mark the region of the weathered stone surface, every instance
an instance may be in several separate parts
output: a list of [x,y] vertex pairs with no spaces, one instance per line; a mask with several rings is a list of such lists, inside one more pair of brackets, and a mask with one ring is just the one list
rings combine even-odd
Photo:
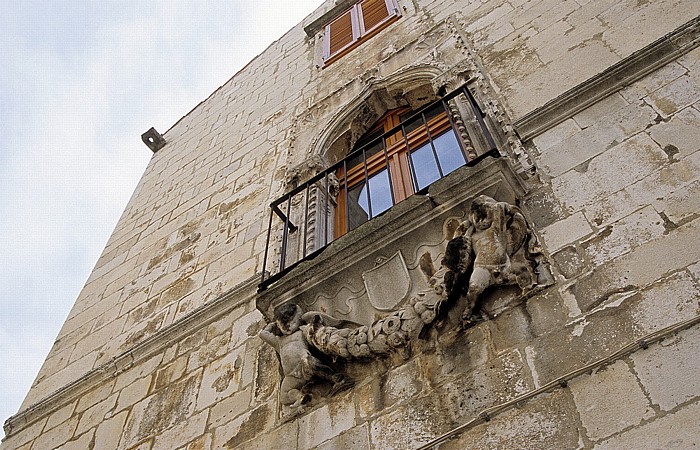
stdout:
[[550,394],[545,394],[527,402],[521,407],[495,416],[488,422],[470,429],[438,448],[446,450],[472,448],[577,448],[580,442],[574,405],[567,393],[563,391],[557,391]]
[[370,436],[371,448],[376,450],[383,449],[395,449],[416,448],[426,443],[457,425],[449,417],[444,414],[445,406],[435,395],[421,398],[416,398],[395,410],[389,413],[385,414],[370,422]]
[[668,414],[648,423],[615,436],[598,444],[593,448],[610,450],[614,449],[649,448],[684,449],[697,447],[700,430],[697,418],[700,413],[700,403],[694,403],[672,414]]
[[553,258],[560,273],[567,278],[571,278],[581,274],[588,266],[585,257],[579,252],[578,247],[573,245],[562,248],[559,252],[553,254]]
[[54,449],[72,438],[78,424],[78,417],[74,416],[68,421],[52,429],[43,431],[34,441],[32,445],[33,448],[47,449]]
[[369,429],[366,423],[359,426],[355,427],[317,447],[320,450],[349,449],[347,450],[357,449],[357,450],[370,448],[369,437]]
[[667,155],[658,146],[655,142],[644,133],[641,133],[609,149],[587,162],[578,170],[571,170],[553,180],[552,184],[555,195],[570,211],[576,211],[585,206],[618,191],[657,170],[667,161]]
[[186,443],[203,434],[206,428],[209,411],[205,411],[187,418],[187,420],[177,423],[172,427],[157,435],[151,447],[152,450],[167,450],[172,449],[181,444]]
[[553,224],[541,231],[544,242],[550,252],[554,252],[560,249],[564,246],[591,234],[593,230],[581,211],[575,214]]
[[640,293],[638,300],[631,305],[631,312],[635,328],[644,333],[652,332],[695,317],[700,306],[700,291],[698,282],[694,280],[685,272],[678,272],[655,283]]
[[229,449],[240,448],[244,446],[243,444],[260,436],[266,431],[272,428],[274,423],[275,411],[269,404],[264,404],[254,408],[245,414],[213,430],[214,436],[212,443],[212,448],[221,449]]
[[201,381],[201,370],[185,379],[147,397],[133,407],[129,419],[125,425],[122,439],[120,443],[120,448],[126,449],[145,438],[161,433],[167,429],[191,416],[195,408],[197,389]]
[[463,376],[456,377],[451,381],[440,386],[435,390],[442,404],[444,416],[456,422],[462,422],[479,414],[483,409],[494,406],[514,398],[533,388],[533,383],[526,363],[519,350],[513,350],[493,360],[474,371]]
[[389,407],[393,405],[407,400],[419,394],[423,387],[422,381],[421,370],[417,360],[415,359],[389,372],[386,376],[386,380],[383,387],[384,401],[384,406]]
[[128,411],[124,411],[114,416],[110,417],[99,425],[95,431],[94,444],[94,448],[117,448],[123,432],[125,423],[128,415]]
[[76,432],[80,434],[101,423],[115,406],[117,398],[117,394],[113,394],[103,401],[97,404],[92,406],[83,412],[80,418]]
[[589,260],[596,266],[629,252],[633,249],[653,239],[663,236],[666,231],[662,217],[650,206],[644,208],[609,225],[595,236],[583,243]]
[[636,248],[634,252],[622,256],[602,266],[597,267],[589,274],[581,278],[570,288],[582,310],[588,310],[607,301],[613,295],[644,287],[652,283],[661,276],[674,272],[694,263],[698,260],[695,244],[700,237],[699,223],[695,221],[670,231],[668,235],[673,239],[658,239],[650,241]]
[[528,217],[532,222],[536,229],[542,229],[564,218],[565,214],[561,206],[556,199],[551,189],[551,187],[547,186],[532,193],[524,200],[523,204],[524,210],[528,213]]
[[299,421],[299,440],[298,444],[299,448],[310,448],[318,445],[352,428],[355,424],[355,410],[352,397],[347,395],[334,398],[329,404],[317,409],[302,417]]
[[619,361],[614,364],[596,372],[592,375],[584,375],[570,382],[569,387],[572,393],[583,426],[589,439],[596,441],[614,434],[638,424],[654,415],[653,410],[641,387],[625,362]]
[[700,369],[700,358],[698,358],[700,343],[700,329],[696,326],[693,328],[682,332],[673,338],[634,354],[631,358],[634,364],[634,369],[651,399],[652,403],[658,405],[662,411],[670,411],[678,405],[693,399],[700,397],[700,382],[696,375]]
[[204,370],[197,400],[197,410],[201,410],[212,405],[216,402],[231,395],[237,391],[240,385],[241,372],[243,367],[243,359],[244,347],[240,347],[235,351],[231,352],[207,366]]

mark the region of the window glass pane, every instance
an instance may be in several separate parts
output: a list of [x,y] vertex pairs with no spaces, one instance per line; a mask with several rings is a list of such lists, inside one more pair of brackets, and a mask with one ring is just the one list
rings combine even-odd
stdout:
[[361,182],[348,190],[348,211],[349,217],[347,217],[347,227],[348,231],[355,228],[368,220],[368,213],[366,191],[366,182]]
[[[367,183],[361,182],[349,189],[348,202],[349,217],[347,221],[348,225],[348,230],[352,230],[361,224],[367,221],[369,217],[369,212],[367,196]],[[384,169],[369,178],[370,199],[371,199],[373,218],[388,209],[392,206],[392,199],[389,184],[388,172]]]
[[[444,114],[444,109],[441,104],[437,104],[428,110],[424,111],[424,114],[427,121],[429,121],[433,118],[441,114]],[[405,124],[405,129],[407,134],[416,129],[420,127],[425,129],[420,113],[416,118]],[[403,121],[415,114],[415,111],[408,111],[400,115],[399,116],[400,121]]]
[[387,169],[384,169],[370,177],[369,183],[370,185],[370,195],[372,207],[372,213],[374,217],[387,210],[392,206],[392,200]]
[[411,156],[416,175],[419,190],[424,188],[435,181],[440,178],[439,173],[433,152],[429,142],[411,152]]
[[[365,148],[365,157],[368,162],[372,156],[380,152],[383,152],[382,139],[378,139],[370,146]],[[363,165],[363,157],[362,150],[348,160],[348,167],[352,168],[358,165]],[[361,148],[359,146],[355,148]],[[381,136],[381,129],[380,134]]]
[[464,156],[460,148],[455,135],[451,130],[447,131],[433,140],[433,141],[443,175],[446,175],[460,167],[466,163]]

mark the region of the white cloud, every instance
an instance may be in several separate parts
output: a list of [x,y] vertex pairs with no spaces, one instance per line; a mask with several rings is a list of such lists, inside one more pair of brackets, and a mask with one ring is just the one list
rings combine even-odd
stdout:
[[28,0],[6,4],[0,17],[0,157],[0,248],[3,254],[0,263],[0,353],[6,358],[0,373],[3,388],[0,400],[0,420],[15,413],[136,185],[151,155],[139,138],[151,125],[163,133],[266,47],[313,10],[322,1],[266,2],[243,0],[232,2],[33,2]]

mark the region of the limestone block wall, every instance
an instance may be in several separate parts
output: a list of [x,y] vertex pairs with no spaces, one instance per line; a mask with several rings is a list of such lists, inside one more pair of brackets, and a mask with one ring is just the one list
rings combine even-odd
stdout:
[[[7,449],[94,448],[416,448],[473,419],[482,411],[521,396],[645,336],[700,314],[699,185],[700,49],[685,54],[523,143],[535,168],[521,205],[542,240],[558,282],[522,305],[490,321],[436,343],[433,349],[404,361],[381,360],[359,370],[358,385],[290,422],[278,418],[279,367],[276,354],[255,336],[265,323],[255,306],[255,278],[261,269],[269,202],[286,191],[289,172],[307,159],[341,109],[372,87],[404,72],[407,67],[430,67],[436,77],[468,59],[470,71],[477,67],[491,107],[504,111],[506,126],[691,20],[700,13],[700,3],[693,1],[413,1],[400,1],[402,19],[326,69],[320,69],[319,35],[309,36],[302,29],[333,6],[330,1],[274,44],[165,133],[167,145],[155,154],[58,337],[2,446]],[[690,326],[662,341],[613,360],[609,364],[460,431],[440,448],[516,446],[626,448],[697,443],[700,388],[694,375],[700,368],[697,326]]]

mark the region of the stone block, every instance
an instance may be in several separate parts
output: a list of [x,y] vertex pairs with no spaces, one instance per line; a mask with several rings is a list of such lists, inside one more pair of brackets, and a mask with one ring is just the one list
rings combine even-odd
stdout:
[[556,289],[550,288],[532,296],[527,300],[526,307],[526,314],[530,322],[530,327],[535,336],[539,336],[561,327],[564,326],[568,318],[568,310],[560,294]]
[[546,246],[550,253],[553,253],[567,245],[591,234],[593,230],[582,212],[578,212],[543,229],[540,233]]
[[[253,445],[258,438],[273,427],[275,420],[276,412],[273,406],[269,403],[260,405],[247,413],[213,430],[214,436],[212,443],[212,449],[231,448],[245,448],[249,445]],[[285,445],[289,445],[288,441]]]
[[686,406],[679,410],[612,437],[596,445],[594,449],[609,450],[617,449],[622,450],[647,448],[662,449],[686,449],[698,447],[700,432],[700,423],[697,419],[700,415],[700,403],[697,402]]
[[217,336],[210,341],[204,343],[201,347],[194,352],[190,353],[187,366],[187,372],[191,372],[210,363],[228,352],[229,344],[231,337],[228,333]]
[[700,208],[700,181],[696,181],[677,189],[665,199],[663,212],[672,224],[676,225],[685,221],[690,218],[696,217]]
[[[93,431],[87,432],[74,439],[70,440],[60,447],[61,450],[84,450],[90,448],[90,444],[94,438],[94,429]],[[22,448],[15,450],[24,450]],[[29,446],[25,449],[29,450]]]
[[681,332],[676,336],[666,340],[645,350],[637,352],[631,356],[634,366],[634,370],[651,399],[652,403],[658,405],[662,411],[669,411],[681,404],[700,397],[700,380],[697,376],[700,371],[700,329],[697,325],[692,328]]
[[634,251],[596,268],[591,273],[581,277],[569,289],[575,296],[581,310],[586,311],[607,302],[612,295],[647,287],[665,275],[682,269],[698,261],[696,247],[700,234],[700,222],[696,220],[672,230],[661,239],[653,240],[641,245]]
[[525,403],[521,407],[512,409],[495,416],[489,421],[469,429],[439,447],[443,450],[506,448],[550,449],[579,448],[580,442],[575,410],[572,400],[567,392],[560,390],[547,394],[543,394]]
[[569,387],[573,395],[580,419],[588,437],[591,441],[596,441],[637,425],[642,421],[653,417],[654,413],[650,404],[637,380],[625,362],[619,361],[591,375],[583,375],[569,382]]
[[515,349],[508,352],[482,366],[470,373],[455,378],[436,389],[434,396],[441,405],[442,409],[441,415],[448,417],[453,421],[460,423],[478,414],[483,409],[497,405],[523,394],[534,387],[530,371],[519,350]]
[[660,280],[641,292],[636,302],[631,305],[631,313],[636,329],[645,334],[655,331],[692,318],[697,314],[700,303],[700,286],[687,272],[678,272],[668,277]]
[[513,308],[505,311],[492,320],[487,321],[490,331],[489,333],[495,353],[498,354],[518,346],[523,343],[531,341],[534,336],[534,331],[531,325],[531,319],[525,304],[521,304]]
[[46,424],[46,428],[49,429],[53,428],[71,418],[76,406],[76,402],[74,401],[62,407],[50,415]]
[[159,354],[129,369],[117,377],[114,386],[114,392],[118,391],[131,384],[136,380],[155,373],[163,358],[163,354]]
[[543,385],[557,378],[592,362],[605,357],[641,337],[641,333],[636,332],[629,310],[629,305],[623,302],[619,307],[606,309],[590,315],[586,318],[536,339],[526,350],[528,364],[531,368],[538,385]]
[[559,201],[570,211],[576,211],[626,187],[640,180],[661,168],[668,160],[667,156],[647,134],[640,133],[600,154],[576,170],[570,170],[552,181],[553,190]]
[[421,398],[416,398],[393,411],[380,416],[370,422],[370,443],[373,450],[417,448],[458,425],[451,419],[449,414],[445,414],[445,406],[442,402],[440,397],[433,395]]
[[201,385],[199,389],[197,401],[197,410],[201,410],[235,393],[239,388],[244,362],[244,347],[240,347],[235,350],[216,360],[204,368]]
[[534,144],[541,153],[553,146],[581,131],[581,127],[572,119],[568,119],[563,122],[551,128],[532,139]]
[[158,390],[179,379],[184,375],[187,367],[188,355],[184,354],[169,364],[158,370],[155,375],[155,380],[152,390]]
[[628,108],[629,102],[618,93],[613,93],[573,116],[573,121],[582,129],[587,128],[603,120],[607,117],[624,108]]
[[116,404],[118,394],[115,393],[103,401],[92,406],[84,411],[80,417],[80,421],[76,430],[77,434],[81,434],[102,422],[105,418],[113,409]]
[[407,363],[387,373],[383,388],[384,406],[389,407],[396,403],[400,403],[413,397],[421,392],[423,386],[421,374],[421,368],[416,358]]
[[298,448],[311,448],[316,446],[339,435],[355,426],[355,409],[352,395],[347,394],[340,396],[336,396],[329,401],[329,403],[315,410],[310,412],[299,419],[299,435]]
[[247,388],[235,393],[229,397],[220,400],[210,408],[209,427],[211,428],[215,428],[231,421],[247,411],[249,409],[251,402],[251,387]]
[[333,450],[338,449],[357,450],[370,449],[369,436],[369,429],[366,423],[359,426],[355,427],[332,439],[318,446],[318,450]]
[[190,417],[183,421],[177,423],[172,427],[157,435],[154,440],[151,450],[171,450],[182,444],[193,440],[203,435],[207,424],[208,411],[205,410],[200,413]]
[[598,234],[582,244],[590,260],[597,266],[631,251],[635,248],[644,243],[663,236],[666,230],[663,220],[652,207],[646,207],[609,225]]
[[673,155],[669,154],[669,159],[679,159],[695,152],[700,149],[700,112],[692,107],[687,107],[672,116],[670,121],[660,123],[651,127],[648,131],[650,135],[659,145],[663,149],[667,149],[667,153],[672,151]]
[[550,225],[557,221],[565,218],[565,214],[563,209],[556,199],[550,187],[548,186],[538,190],[531,194],[523,201],[522,208],[527,212],[528,218],[538,230]]
[[578,246],[572,245],[565,247],[556,253],[555,252],[552,256],[560,273],[566,278],[572,278],[579,275],[587,269],[589,263],[588,263],[586,258],[578,248]]
[[462,332],[455,331],[439,336],[438,350],[434,355],[424,355],[424,373],[429,382],[434,385],[440,384],[456,375],[468,373],[483,365],[493,357],[490,344],[489,333],[489,324],[481,323]]
[[96,430],[94,440],[94,449],[101,449],[115,448],[118,446],[128,414],[128,411],[124,411],[114,416],[113,416],[99,424]]
[[201,381],[201,371],[185,379],[155,393],[133,406],[128,420],[124,428],[122,439],[119,446],[120,450],[129,448],[150,436],[157,435],[179,423],[185,422],[194,413],[197,391],[198,387]]
[[680,77],[669,84],[649,94],[644,100],[648,103],[663,117],[668,117],[680,110],[700,100],[700,71],[694,71]]
[[148,395],[151,384],[152,376],[147,376],[136,380],[119,391],[115,411],[120,411],[137,403]]
[[41,449],[55,449],[70,440],[73,436],[78,424],[78,416],[76,415],[66,422],[50,430],[44,430],[34,441],[32,448]]
[[255,366],[254,391],[254,397],[256,401],[261,402],[268,399],[275,391],[281,382],[279,360],[276,352],[270,345],[264,345],[257,348],[257,354],[254,360]]
[[605,41],[608,47],[613,49],[619,55],[626,56],[643,47],[672,31],[700,13],[700,5],[694,1],[687,1],[679,4],[671,0],[657,0],[649,3],[627,2],[618,2],[615,6],[600,14],[600,19],[605,23],[616,24],[608,29],[604,36]]
[[264,320],[262,315],[257,309],[245,315],[235,322],[231,330],[232,337],[229,346],[230,349],[234,349],[241,344],[247,339],[256,336],[259,331],[261,330],[264,325]]
[[545,173],[551,176],[558,176],[598,155],[644,129],[655,122],[656,114],[653,109],[647,106],[629,105],[600,118],[601,119],[580,132],[573,135],[552,146],[543,152],[539,159]]
[[300,448],[297,446],[298,438],[298,425],[297,421],[290,421],[270,430],[266,433],[247,443],[246,444],[246,449],[257,450],[281,449],[288,448]]

